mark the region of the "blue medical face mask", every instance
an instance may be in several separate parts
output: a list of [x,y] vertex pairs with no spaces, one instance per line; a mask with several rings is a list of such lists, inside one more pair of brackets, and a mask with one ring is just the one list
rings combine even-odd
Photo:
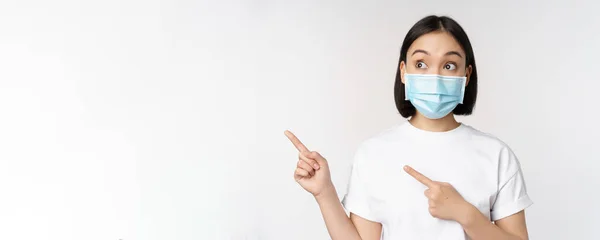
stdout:
[[444,117],[454,110],[457,105],[463,103],[466,81],[466,77],[447,76],[427,74],[404,74],[405,84],[405,92],[406,97],[419,112],[429,119],[438,119]]

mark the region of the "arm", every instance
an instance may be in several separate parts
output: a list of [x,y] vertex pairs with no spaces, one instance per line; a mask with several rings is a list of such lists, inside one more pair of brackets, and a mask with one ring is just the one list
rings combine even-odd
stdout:
[[495,225],[472,205],[467,207],[467,214],[466,221],[459,221],[467,234],[474,240],[483,239],[505,239],[528,240],[528,234],[525,217],[524,209],[533,204],[527,193],[524,178],[520,168],[520,164],[514,153],[506,146],[500,153],[498,181],[498,192],[495,200],[491,208],[491,220],[495,222]]
[[[448,220],[453,220],[460,223],[467,235],[474,240],[528,240],[527,231],[525,223],[524,210],[505,217],[507,211],[499,209],[500,213],[496,213],[497,220],[495,225],[475,207],[463,199],[453,186],[450,183],[433,181],[407,165],[405,168],[406,172],[429,188],[424,192],[429,200],[429,211],[433,217]],[[509,201],[505,202],[506,196],[511,196],[504,192],[498,200],[505,204],[511,204],[519,209],[523,209],[529,202],[529,198],[524,198],[520,204],[514,204]]]
[[526,226],[524,210],[505,218],[499,220],[494,223],[490,222],[488,218],[483,215],[480,211],[470,204],[464,218],[459,222],[469,237],[474,240],[478,240],[482,239],[489,240],[528,240],[528,234]]
[[360,216],[350,213],[350,219],[346,214],[345,210],[340,202],[335,189],[332,187],[331,189],[323,192],[315,197],[320,208],[327,228],[332,240],[380,240],[382,227],[380,223],[373,222],[360,217]]
[[381,224],[369,221],[351,213],[350,219],[347,215],[338,197],[330,177],[329,166],[326,159],[316,152],[310,152],[293,133],[286,131],[286,135],[299,151],[299,160],[294,175],[295,180],[306,190],[314,196],[320,208],[329,233],[333,240],[379,240],[381,236]]

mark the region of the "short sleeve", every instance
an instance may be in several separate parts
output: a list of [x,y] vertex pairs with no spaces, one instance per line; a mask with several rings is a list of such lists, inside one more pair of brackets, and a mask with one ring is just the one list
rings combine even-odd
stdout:
[[514,214],[517,213],[533,204],[532,200],[529,198],[523,174],[518,160],[514,154],[510,149],[506,148],[501,153],[499,165],[499,186],[497,194],[491,210],[491,220],[496,221]]
[[342,204],[346,210],[352,213],[370,221],[379,222],[377,218],[371,208],[369,202],[369,195],[367,189],[366,183],[361,173],[365,170],[362,165],[364,158],[364,151],[360,149],[355,153],[354,162],[353,162],[349,181],[347,189],[347,193],[343,197]]

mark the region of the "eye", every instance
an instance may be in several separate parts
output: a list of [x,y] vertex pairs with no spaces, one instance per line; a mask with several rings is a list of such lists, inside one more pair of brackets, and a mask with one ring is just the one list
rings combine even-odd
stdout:
[[445,70],[455,70],[456,68],[456,64],[452,63],[447,63],[444,67]]
[[419,61],[416,63],[416,67],[419,68],[423,68],[423,69],[427,68],[427,66],[424,62],[420,61]]

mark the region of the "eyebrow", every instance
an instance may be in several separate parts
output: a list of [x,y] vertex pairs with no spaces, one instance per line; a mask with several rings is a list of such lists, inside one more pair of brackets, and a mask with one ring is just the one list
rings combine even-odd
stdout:
[[422,53],[428,55],[430,55],[427,51],[419,49],[418,49],[414,51],[411,56],[416,54],[417,53]]
[[451,55],[457,55],[457,56],[462,58],[462,56],[459,52],[455,51],[450,51],[445,54],[446,56]]
[[[459,52],[455,51],[450,51],[446,53],[445,56],[451,55],[455,55],[462,58],[462,56]],[[416,54],[417,53],[422,53],[427,55],[431,55],[426,51],[421,49],[418,49],[414,51],[411,56]]]

